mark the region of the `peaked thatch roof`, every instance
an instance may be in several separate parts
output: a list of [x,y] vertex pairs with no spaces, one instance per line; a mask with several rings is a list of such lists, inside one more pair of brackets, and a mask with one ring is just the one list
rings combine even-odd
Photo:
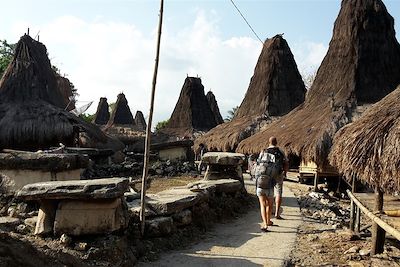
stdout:
[[206,96],[207,100],[209,104],[211,110],[214,116],[215,122],[216,122],[218,126],[218,124],[222,124],[224,121],[220,113],[220,111],[214,94],[210,91],[206,94]]
[[135,125],[135,121],[128,105],[128,101],[123,93],[119,93],[121,94],[118,94],[117,100],[113,110],[112,111],[110,119],[108,123],[109,126],[113,125],[120,126],[133,126]]
[[394,22],[381,0],[344,0],[338,17],[335,23],[332,39],[327,53],[318,71],[314,82],[307,96],[305,103],[275,123],[270,124],[261,132],[241,142],[238,147],[237,152],[258,152],[267,146],[268,138],[273,135],[277,137],[281,146],[291,153],[301,156],[304,160],[311,160],[321,165],[326,163],[334,134],[342,127],[352,120],[352,114],[358,104],[374,103],[396,88],[400,81],[400,47],[395,37]]
[[64,109],[65,109],[68,111],[75,109],[75,104],[73,100],[72,102],[69,98],[73,96],[73,89],[70,82],[68,78],[63,77],[56,73],[57,85],[63,98],[64,105]]
[[353,176],[360,178],[364,182],[373,186],[378,185],[383,192],[392,193],[396,191],[400,191],[400,104],[400,86],[396,90],[374,105],[369,109],[358,119],[354,122],[342,128],[335,136],[331,153],[330,154],[330,162],[350,180]]
[[85,135],[87,140],[99,147],[112,147],[116,149],[121,148],[121,143],[110,139],[95,126],[85,122],[74,115],[64,110],[64,102],[57,84],[55,73],[52,69],[47,54],[46,47],[25,34],[20,40],[17,45],[14,57],[0,82],[0,148],[8,148],[28,150],[46,149],[52,146],[58,146],[60,142],[68,146],[74,145],[74,139],[81,133]]
[[219,125],[198,139],[196,141],[196,148],[200,143],[204,143],[210,150],[227,151],[234,151],[240,142],[259,131],[262,124],[270,123],[272,116],[282,116],[303,102],[305,97],[306,90],[292,53],[285,39],[280,34],[274,37],[266,40],[264,44],[244,99],[232,121]]
[[214,115],[211,110],[204,92],[204,86],[203,86],[200,78],[192,77],[187,77],[182,88],[178,101],[166,127],[161,131],[164,133],[180,136],[189,135],[197,131],[207,131],[216,126]]
[[143,113],[141,111],[137,111],[135,117],[135,123],[138,131],[146,131],[147,126]]
[[103,97],[101,97],[93,120],[92,122],[99,125],[106,125],[108,122],[110,118],[109,107],[107,100],[107,98]]

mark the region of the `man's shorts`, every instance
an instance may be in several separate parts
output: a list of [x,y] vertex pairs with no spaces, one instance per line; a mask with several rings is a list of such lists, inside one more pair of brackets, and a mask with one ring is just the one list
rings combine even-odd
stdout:
[[283,181],[284,179],[283,174],[281,174],[279,179],[276,179],[276,183],[274,187],[274,195],[277,196],[282,196],[283,188]]
[[273,198],[274,196],[274,188],[265,189],[259,188],[257,186],[257,188],[256,192],[257,196],[265,196],[269,198]]

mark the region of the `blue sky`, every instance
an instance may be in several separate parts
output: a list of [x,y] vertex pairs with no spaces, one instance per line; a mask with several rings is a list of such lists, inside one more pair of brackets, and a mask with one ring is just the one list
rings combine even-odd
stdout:
[[[82,101],[96,101],[89,112],[94,112],[99,98],[105,96],[109,99],[109,103],[114,102],[118,93],[122,91],[126,94],[132,111],[141,110],[147,115],[155,50],[155,35],[158,18],[159,1],[147,0],[15,0],[2,2],[2,15],[0,19],[0,39],[16,42],[29,26],[34,37],[40,30],[40,39],[47,47],[52,63],[58,66],[77,87]],[[201,77],[206,90],[211,89],[216,96],[223,116],[233,107],[239,105],[246,91],[261,49],[261,44],[252,33],[234,8],[229,0],[204,1],[200,0],[165,0],[165,14],[154,122],[168,119],[178,98],[186,74]],[[300,72],[307,73],[317,68],[326,52],[332,34],[333,24],[340,9],[340,0],[235,0],[237,4],[262,40],[283,32],[295,56]],[[400,0],[385,0],[389,12],[395,19],[396,32],[400,31],[397,21],[400,20]]]

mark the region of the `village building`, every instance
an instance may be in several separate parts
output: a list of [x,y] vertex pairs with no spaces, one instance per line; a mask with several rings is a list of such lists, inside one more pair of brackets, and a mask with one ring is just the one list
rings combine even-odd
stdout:
[[95,124],[100,125],[106,125],[108,122],[110,118],[109,106],[107,100],[107,98],[103,97],[101,97],[98,105],[97,110],[94,117],[92,122]]
[[217,101],[215,95],[211,92],[213,91],[209,91],[206,95],[206,97],[207,99],[212,112],[213,112],[215,120],[215,121],[217,124],[218,125],[223,123],[224,121],[220,113],[220,112]]
[[265,41],[248,88],[245,96],[232,121],[219,125],[195,141],[195,146],[197,150],[200,144],[205,144],[209,150],[218,151],[235,151],[236,147],[241,141],[258,132],[263,125],[278,117],[286,114],[304,101],[306,90],[292,53],[285,39],[281,35],[277,35]]
[[51,147],[58,147],[60,143],[66,146],[73,146],[103,148],[109,148],[116,150],[122,149],[123,145],[118,141],[106,135],[96,126],[87,122],[65,110],[65,101],[58,87],[56,75],[48,59],[46,47],[41,43],[34,40],[28,35],[23,35],[17,45],[14,57],[0,81],[0,148],[27,150],[33,151],[47,149]]
[[318,71],[314,82],[311,87],[303,104],[277,121],[268,125],[259,133],[241,142],[236,151],[243,153],[256,153],[267,147],[269,137],[276,136],[281,147],[285,149],[288,154],[301,157],[300,176],[311,175],[315,177],[315,185],[317,185],[318,177],[323,176],[338,175],[337,171],[328,163],[328,155],[330,151],[335,133],[341,128],[358,117],[360,112],[364,110],[371,104],[376,102],[395,89],[400,82],[400,46],[395,37],[394,22],[393,18],[388,12],[382,1],[366,0],[368,1],[343,1],[340,12],[336,20],[329,49]]
[[172,138],[193,138],[197,135],[208,131],[217,125],[213,111],[211,109],[204,91],[204,87],[200,78],[192,77],[187,77],[182,88],[179,98],[172,114],[166,126],[160,132],[169,136]]

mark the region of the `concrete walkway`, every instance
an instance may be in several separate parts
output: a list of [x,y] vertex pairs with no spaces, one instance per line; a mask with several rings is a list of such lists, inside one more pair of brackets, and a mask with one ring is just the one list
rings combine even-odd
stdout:
[[[260,231],[260,226],[261,218],[259,212],[258,206],[251,210],[244,216],[227,224],[217,224],[210,234],[204,241],[187,249],[179,251],[172,251],[160,255],[160,260],[155,262],[138,264],[141,266],[283,266],[289,255],[294,245],[297,229],[301,222],[301,215],[297,201],[292,192],[286,187],[284,187],[283,211],[282,216],[285,220],[273,220],[276,225],[268,228],[272,232],[264,233]],[[246,180],[246,186],[252,191],[250,181]]]

